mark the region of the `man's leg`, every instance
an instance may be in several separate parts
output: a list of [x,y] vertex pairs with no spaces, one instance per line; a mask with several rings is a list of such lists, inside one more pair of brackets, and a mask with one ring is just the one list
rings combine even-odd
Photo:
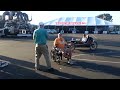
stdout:
[[35,47],[35,69],[38,69],[39,67],[39,60],[42,54],[40,50],[40,47]]
[[45,44],[42,48],[42,52],[46,61],[46,63],[49,70],[51,68],[51,64],[49,54],[48,48]]

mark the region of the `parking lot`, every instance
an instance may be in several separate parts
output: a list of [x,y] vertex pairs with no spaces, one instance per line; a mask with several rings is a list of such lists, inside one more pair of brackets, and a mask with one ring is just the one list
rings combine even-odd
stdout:
[[[72,60],[74,64],[73,65],[69,65],[65,62],[67,61],[66,59],[62,61],[61,65],[59,65],[51,60],[52,64],[52,65],[55,70],[55,72],[51,73],[40,71],[35,72],[34,67],[34,44],[32,39],[20,38],[0,38],[0,60],[9,62],[9,65],[3,68],[0,68],[0,79],[120,79],[120,35],[116,34],[90,34],[90,36],[94,38],[98,43],[98,49],[94,51],[91,51],[87,48],[77,48],[73,53]],[[69,40],[73,38],[81,38],[82,36],[82,34],[63,34],[63,37],[67,40]],[[48,42],[49,52],[51,49],[53,44],[53,40],[58,36],[55,34],[50,34],[50,37]],[[41,69],[42,68],[44,69],[46,65],[46,63],[43,56],[42,56],[40,60]]]

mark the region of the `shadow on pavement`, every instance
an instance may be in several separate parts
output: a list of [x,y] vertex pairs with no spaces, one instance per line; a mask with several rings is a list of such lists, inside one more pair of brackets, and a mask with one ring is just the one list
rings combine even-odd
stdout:
[[109,57],[114,58],[118,58],[119,60],[120,56],[119,58],[120,54],[120,50],[115,50],[107,49],[99,48],[93,51],[88,49],[77,49],[73,52],[80,54],[81,52],[85,54],[88,54],[93,55],[94,54],[96,56]]
[[109,46],[120,47],[120,41],[107,40],[98,40],[99,45]]
[[[42,75],[39,73],[45,73],[44,72],[44,70],[43,71],[43,72],[38,73],[34,71],[34,63],[25,61],[23,60],[16,59],[0,55],[0,59],[3,60],[10,62],[10,63],[7,67],[1,68],[0,69],[0,79],[53,79],[48,76],[50,75]],[[66,78],[73,79],[88,79],[83,77],[82,77],[74,75],[73,75],[59,71],[55,69],[55,70],[54,72],[50,72],[52,73],[50,74],[57,75],[59,76],[56,78],[54,79],[68,79]],[[47,67],[45,66],[40,65],[41,68],[43,69],[45,69]]]
[[62,64],[62,65],[74,68],[80,68],[84,69],[95,72],[101,72],[113,75],[118,76],[120,76],[120,68],[115,67],[111,66],[98,64],[89,62],[81,61],[80,61],[73,59],[72,61],[75,63],[72,65],[64,64],[66,63]]
[[9,64],[8,66],[1,69],[0,72],[0,79],[50,79],[50,78],[43,75],[41,75],[37,73],[33,70],[28,69],[21,66],[13,65],[14,64]]
[[[51,74],[59,76],[56,78],[59,79],[89,79],[84,77],[73,75],[74,74],[69,74],[58,70],[56,69],[55,68],[54,72],[50,72]],[[41,71],[46,72],[44,69],[46,67],[42,66],[43,70]]]

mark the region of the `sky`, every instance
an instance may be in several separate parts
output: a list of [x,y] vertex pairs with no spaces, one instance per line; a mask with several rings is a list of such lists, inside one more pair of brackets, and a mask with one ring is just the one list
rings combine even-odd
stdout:
[[[37,26],[39,22],[45,22],[43,23],[56,19],[56,18],[65,17],[94,17],[100,14],[107,13],[108,13],[113,16],[112,19],[113,17],[113,22],[118,23],[120,23],[120,11],[23,11],[21,12],[27,13],[30,19],[31,19],[31,15],[32,17],[31,25],[32,24],[36,24]],[[0,11],[0,15],[2,15],[4,11]]]

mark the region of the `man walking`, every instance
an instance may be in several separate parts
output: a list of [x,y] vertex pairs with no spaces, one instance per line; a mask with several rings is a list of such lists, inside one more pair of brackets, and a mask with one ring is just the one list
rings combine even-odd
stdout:
[[39,60],[42,54],[43,54],[46,61],[46,62],[48,69],[46,70],[51,71],[55,70],[51,67],[51,62],[50,61],[48,48],[47,44],[48,34],[46,30],[44,28],[44,23],[40,22],[39,24],[39,28],[34,31],[33,35],[33,39],[35,43],[35,70],[39,70],[40,69],[39,66]]

